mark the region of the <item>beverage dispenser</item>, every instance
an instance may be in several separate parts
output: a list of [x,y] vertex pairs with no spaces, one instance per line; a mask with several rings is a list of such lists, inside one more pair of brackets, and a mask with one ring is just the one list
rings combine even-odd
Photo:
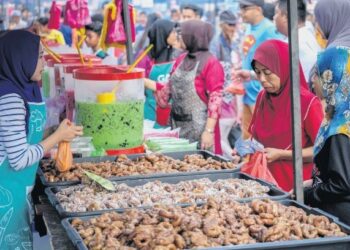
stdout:
[[[104,68],[78,69],[73,72],[73,76],[75,80],[76,122],[84,126],[84,135],[93,137],[93,143],[96,148],[111,149],[119,149],[136,147],[141,145],[143,141],[144,99],[144,69],[135,69],[130,73],[126,73],[127,67],[107,67]],[[98,103],[97,96],[102,93],[110,92],[118,86],[115,92],[115,100],[111,103]]]

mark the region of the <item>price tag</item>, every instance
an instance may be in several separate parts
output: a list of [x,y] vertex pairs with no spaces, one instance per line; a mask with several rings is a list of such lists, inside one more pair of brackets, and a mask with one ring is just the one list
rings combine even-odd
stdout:
[[92,180],[100,185],[107,190],[111,191],[115,191],[115,188],[112,182],[102,177],[92,173],[88,171],[84,171],[85,174]]

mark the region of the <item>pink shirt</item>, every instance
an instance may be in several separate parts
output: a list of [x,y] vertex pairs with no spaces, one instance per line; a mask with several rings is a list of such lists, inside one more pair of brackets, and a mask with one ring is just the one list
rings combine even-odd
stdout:
[[138,63],[137,67],[140,68],[146,69],[145,70],[145,77],[147,77],[148,79],[151,70],[153,66],[155,63],[153,59],[148,55],[147,55]]
[[[215,119],[219,119],[221,111],[222,95],[224,80],[224,72],[222,67],[220,63],[215,56],[211,56],[207,61],[200,74],[196,76],[195,81],[195,85],[196,91],[198,95],[203,102],[207,104],[208,108],[208,117]],[[162,107],[168,106],[168,102],[170,97],[170,83],[167,85],[157,84],[157,94],[158,104]],[[179,56],[176,60],[172,73],[178,68],[185,57],[186,53]]]
[[[208,110],[208,117],[214,119],[219,120],[221,111],[222,100],[222,96],[224,81],[224,71],[220,63],[215,56],[208,57],[208,59],[201,72],[196,76],[195,81],[195,88],[198,95],[203,102],[207,104]],[[159,106],[163,108],[169,107],[170,91],[170,87],[171,81],[169,84],[163,85],[157,83],[157,89],[155,97]],[[217,122],[214,131],[214,153],[218,154],[222,154],[222,150],[220,142],[220,135],[219,122]],[[186,56],[186,54],[183,54],[177,58],[173,68],[172,74],[179,66]]]

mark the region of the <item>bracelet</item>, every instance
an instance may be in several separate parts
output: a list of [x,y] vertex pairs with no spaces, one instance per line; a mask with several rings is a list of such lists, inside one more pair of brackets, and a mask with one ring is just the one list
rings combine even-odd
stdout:
[[213,129],[205,128],[205,132],[207,132],[211,134],[215,133],[214,132],[214,130]]

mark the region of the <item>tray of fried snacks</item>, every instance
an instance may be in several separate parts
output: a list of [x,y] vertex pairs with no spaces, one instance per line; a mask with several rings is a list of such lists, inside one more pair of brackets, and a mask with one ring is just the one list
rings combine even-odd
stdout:
[[119,180],[134,179],[148,177],[162,177],[172,175],[181,176],[190,175],[194,173],[199,174],[203,174],[214,173],[220,171],[228,172],[239,171],[241,164],[235,164],[220,156],[214,154],[208,151],[198,150],[199,151],[179,152],[160,154],[153,154],[123,155],[116,157],[111,156],[101,157],[78,158],[74,159],[73,165],[67,172],[61,172],[56,168],[54,160],[45,160],[41,161],[38,173],[41,181],[44,186],[62,186],[73,185],[81,183],[85,170],[111,180]]
[[210,197],[215,197],[223,202],[231,200],[244,201],[248,201],[257,198],[269,198],[275,200],[280,200],[288,198],[289,194],[268,183],[245,174],[234,172],[229,173],[219,173],[203,175],[181,176],[177,176],[157,178],[150,178],[112,182],[115,190],[111,191],[106,189],[94,182],[78,185],[66,187],[47,187],[45,191],[52,205],[55,206],[61,217],[90,216],[113,210],[118,211],[123,211],[128,208],[145,208],[154,206],[158,204],[173,205],[173,204],[184,205],[196,203],[197,204],[205,204]]
[[147,210],[129,209],[121,213],[115,212],[104,213],[98,216],[67,218],[62,223],[70,239],[78,250],[99,249],[111,250],[116,249],[126,250],[147,249],[161,250],[170,249],[201,249],[206,250],[227,249],[248,249],[252,250],[259,249],[298,249],[309,250],[350,249],[350,227],[342,223],[336,218],[318,209],[311,208],[291,200],[275,201],[265,199],[242,203],[234,201],[219,202],[211,198],[205,205],[190,205],[186,207],[174,206],[156,206]]

